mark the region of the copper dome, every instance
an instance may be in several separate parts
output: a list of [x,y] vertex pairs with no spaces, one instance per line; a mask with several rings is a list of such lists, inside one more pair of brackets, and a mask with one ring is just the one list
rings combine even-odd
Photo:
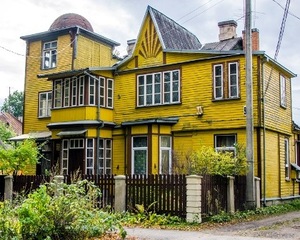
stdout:
[[72,13],[68,13],[62,15],[55,20],[50,27],[49,30],[57,30],[66,28],[71,27],[78,26],[83,28],[89,31],[93,32],[93,30],[92,26],[88,20],[82,16],[78,14]]

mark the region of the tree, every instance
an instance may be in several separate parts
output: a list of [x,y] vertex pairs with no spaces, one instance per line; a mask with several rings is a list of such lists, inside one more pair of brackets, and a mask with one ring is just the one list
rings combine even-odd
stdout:
[[22,91],[20,92],[17,90],[16,90],[6,98],[5,98],[2,108],[1,106],[1,111],[10,113],[16,117],[24,116],[23,115],[23,109],[24,95]]
[[0,121],[0,140],[3,142],[5,142],[10,138],[14,136],[15,136],[15,134],[11,127],[6,125],[6,124]]
[[5,148],[0,148],[0,170],[1,170],[9,174],[14,174],[14,175],[21,171],[24,171],[27,166],[33,165],[37,164],[37,163],[39,159],[39,149],[34,140],[35,139],[27,139],[21,142],[16,142],[15,146],[11,145]]

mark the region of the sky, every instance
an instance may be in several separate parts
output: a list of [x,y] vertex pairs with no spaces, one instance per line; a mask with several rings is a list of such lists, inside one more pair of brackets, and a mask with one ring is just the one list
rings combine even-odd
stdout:
[[[91,24],[95,33],[111,39],[122,44],[116,50],[123,56],[126,52],[127,40],[136,39],[148,5],[163,13],[196,35],[202,44],[218,41],[219,28],[218,21],[234,20],[238,22],[237,35],[241,37],[244,26],[244,20],[245,11],[244,0],[191,0],[187,1],[179,0],[62,0],[58,1],[48,0],[1,0],[0,27],[0,107],[10,92],[23,91],[24,87],[25,65],[25,53],[26,47],[25,42],[19,37],[47,31],[56,18],[66,13],[77,13],[86,18]],[[277,59],[280,64],[299,76],[292,79],[292,88],[293,120],[300,126],[300,46],[299,42],[300,22],[300,0],[291,0]],[[286,0],[252,0],[252,27],[258,29],[260,34],[260,50],[264,50],[269,57],[274,57],[281,27]]]

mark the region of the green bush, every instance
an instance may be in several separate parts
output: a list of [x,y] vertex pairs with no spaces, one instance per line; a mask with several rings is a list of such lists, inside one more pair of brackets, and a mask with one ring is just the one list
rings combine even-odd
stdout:
[[84,239],[92,237],[100,237],[112,230],[119,232],[120,236],[124,238],[126,233],[115,217],[107,212],[102,211],[97,208],[97,200],[100,194],[99,189],[90,182],[83,180],[73,184],[68,185],[63,183],[59,184],[54,182],[46,185],[42,185],[41,187],[29,195],[22,203],[16,205],[2,204],[0,211],[0,239],[66,239],[64,240]]

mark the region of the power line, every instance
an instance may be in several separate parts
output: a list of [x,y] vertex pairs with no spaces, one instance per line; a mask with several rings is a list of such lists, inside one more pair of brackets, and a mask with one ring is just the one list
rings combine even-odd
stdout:
[[[300,19],[300,17],[299,17],[291,12],[289,11],[288,10],[288,14],[298,19],[299,21]],[[283,9],[285,9],[282,5],[275,0],[271,0],[274,2]]]
[[281,25],[280,30],[279,36],[276,48],[274,59],[276,60],[279,52],[283,36],[285,28],[285,25],[286,21],[289,8],[290,4],[290,0],[287,0],[286,3],[285,10],[284,8],[284,13]]

